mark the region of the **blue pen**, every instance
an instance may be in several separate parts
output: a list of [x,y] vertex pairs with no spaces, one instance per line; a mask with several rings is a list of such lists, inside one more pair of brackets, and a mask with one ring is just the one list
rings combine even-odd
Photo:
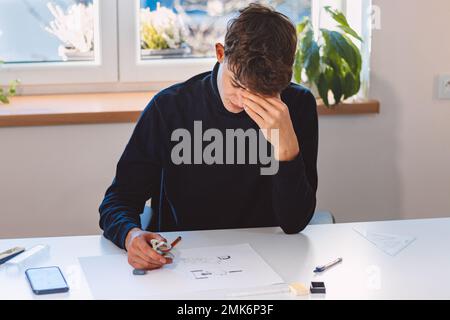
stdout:
[[314,269],[314,273],[321,273],[338,264],[342,262],[343,260],[342,258],[338,258],[338,259],[328,264],[321,266],[317,266],[315,270]]

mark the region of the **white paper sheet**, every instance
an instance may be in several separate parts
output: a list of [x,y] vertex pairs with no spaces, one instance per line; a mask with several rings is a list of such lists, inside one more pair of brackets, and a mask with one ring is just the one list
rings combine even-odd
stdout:
[[176,256],[173,264],[164,266],[162,269],[150,271],[145,275],[137,276],[132,274],[133,268],[128,264],[126,254],[89,257],[80,257],[79,260],[91,290],[94,299],[137,299],[170,297],[191,292],[211,290],[236,290],[248,288],[261,287],[282,283],[284,282],[263,259],[247,244],[218,247],[209,247],[177,250]]
[[412,236],[402,235],[397,235],[382,233],[378,232],[374,230],[368,230],[364,228],[360,227],[354,227],[353,229],[358,233],[376,246],[381,250],[387,254],[393,256],[397,255],[401,251],[414,241],[416,238]]

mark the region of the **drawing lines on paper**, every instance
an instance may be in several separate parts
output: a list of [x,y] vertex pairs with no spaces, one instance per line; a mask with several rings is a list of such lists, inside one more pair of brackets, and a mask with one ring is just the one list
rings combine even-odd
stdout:
[[239,268],[233,266],[233,261],[231,255],[222,255],[222,256],[207,258],[184,258],[180,259],[185,263],[194,266],[202,266],[202,268],[198,267],[190,270],[190,274],[192,275],[195,280],[210,279],[217,277],[229,276],[235,274],[243,272],[243,270]]

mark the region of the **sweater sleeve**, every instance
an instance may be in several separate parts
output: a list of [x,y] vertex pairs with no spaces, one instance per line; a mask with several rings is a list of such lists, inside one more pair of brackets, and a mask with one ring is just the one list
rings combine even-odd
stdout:
[[316,193],[318,184],[317,167],[318,141],[318,124],[317,107],[315,97],[308,91],[299,101],[300,105],[298,107],[303,110],[296,115],[291,113],[292,119],[299,143],[300,149],[300,153],[294,160],[285,162],[280,162],[278,173],[272,177],[272,188],[273,208],[279,224],[285,233],[290,234],[300,233],[309,223],[314,213],[316,206]]
[[100,216],[99,226],[104,232],[104,236],[123,249],[125,248],[125,240],[128,233],[132,228],[141,227],[140,216],[145,206],[145,202],[155,194],[159,185],[161,169],[160,144],[162,132],[160,127],[161,123],[158,114],[155,98],[153,98],[142,113],[135,127],[131,137],[117,165],[115,177],[111,185],[107,190],[104,198],[99,208]]

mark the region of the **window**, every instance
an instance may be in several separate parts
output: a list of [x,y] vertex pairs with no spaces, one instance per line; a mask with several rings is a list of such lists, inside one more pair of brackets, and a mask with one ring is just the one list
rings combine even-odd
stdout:
[[45,0],[3,0],[0,4],[0,27],[1,33],[0,40],[0,56],[7,63],[26,63],[72,61],[92,61],[96,58],[94,54],[95,44],[95,21],[94,17],[98,15],[98,8],[92,0],[82,1],[67,0],[52,2]]
[[[228,21],[238,14],[238,10],[256,0],[46,0],[0,0],[0,60],[7,62],[0,66],[0,84],[15,78],[20,79],[25,93],[28,85],[45,85],[49,87],[62,84],[84,84],[90,91],[98,89],[125,90],[134,86],[151,90],[158,90],[174,82],[182,81],[198,73],[211,70],[215,62],[214,43],[223,42]],[[350,21],[366,37],[370,38],[370,30],[365,29],[364,19],[372,0],[262,0],[257,2],[270,5],[286,15],[295,23],[310,15],[315,26],[329,27],[330,22],[320,8],[328,4],[347,13]],[[363,51],[366,57],[365,63],[367,71],[370,49],[370,41],[365,41]],[[368,71],[363,74],[368,78]]]
[[311,15],[311,0],[267,0],[263,1],[247,0],[233,0],[229,1],[213,0],[134,0],[134,6],[130,6],[130,0],[119,0],[119,16],[120,62],[120,81],[125,82],[141,81],[154,83],[159,82],[167,83],[184,80],[198,73],[211,70],[215,62],[214,43],[223,42],[226,31],[227,22],[238,14],[238,10],[253,2],[257,2],[270,5],[286,15],[294,22],[299,22],[306,15]]
[[0,5],[0,60],[6,62],[1,66],[0,83],[5,82],[13,78],[20,79],[23,85],[106,82],[117,81],[117,5],[116,1],[106,0],[1,0]]
[[[254,1],[236,0],[229,1],[213,0],[169,0],[163,1],[141,0],[139,9],[140,29],[141,59],[148,59],[202,57],[215,57],[214,43],[223,42],[228,21],[236,16],[239,10]],[[272,6],[289,17],[292,21],[298,23],[306,16],[311,16],[311,0],[272,0],[264,2]]]

